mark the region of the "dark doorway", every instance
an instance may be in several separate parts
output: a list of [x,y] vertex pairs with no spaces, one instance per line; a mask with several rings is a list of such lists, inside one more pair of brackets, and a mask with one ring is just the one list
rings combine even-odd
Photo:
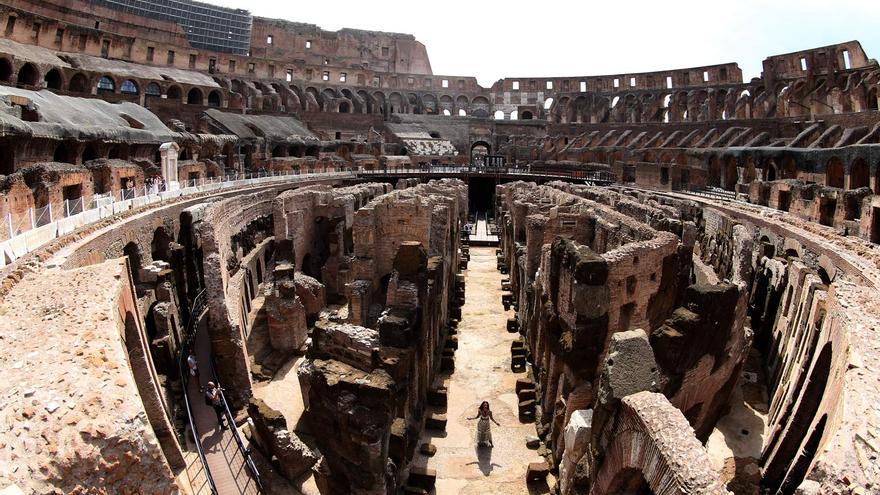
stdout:
[[880,244],[880,207],[873,207],[872,210],[870,239],[872,243]]
[[482,213],[486,213],[493,217],[494,213],[495,189],[496,182],[494,179],[482,178],[470,178],[468,182],[468,195],[469,211],[471,214]]
[[820,213],[820,224],[827,226],[833,226],[834,215],[836,208],[836,199],[830,198],[820,198],[819,215]]
[[778,196],[778,209],[784,211],[788,212],[790,208],[791,198],[791,191],[779,191]]

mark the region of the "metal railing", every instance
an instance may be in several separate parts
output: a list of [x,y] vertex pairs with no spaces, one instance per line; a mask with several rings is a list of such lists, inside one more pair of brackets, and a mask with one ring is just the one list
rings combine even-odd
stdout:
[[0,267],[36,249],[50,241],[84,226],[135,208],[176,198],[215,190],[283,180],[293,177],[312,178],[339,176],[351,176],[352,171],[303,173],[296,171],[262,171],[254,173],[229,175],[219,177],[194,179],[181,182],[173,189],[160,182],[83,197],[59,200],[37,207],[32,207],[16,214],[10,212],[0,219],[4,225],[0,231]]
[[[244,459],[247,467],[251,474],[259,493],[265,493],[259,472],[251,456],[250,449],[246,447],[235,424],[233,415],[223,392],[222,385],[216,372],[212,352],[210,362],[211,379],[219,389],[224,411],[225,418],[237,447]],[[192,307],[186,327],[185,339],[181,351],[181,371],[184,377],[184,390],[187,391],[189,375],[186,360],[189,354],[189,350],[194,346],[202,318],[206,310],[206,292],[203,288],[193,300]],[[188,394],[184,393],[187,412],[191,429],[193,433],[197,450],[205,471],[212,494],[217,495],[217,489],[201,446],[201,442],[192,412]]]
[[185,407],[190,428],[199,458],[206,476],[206,480],[213,495],[219,495],[210,470],[208,463],[201,445],[200,435],[193,414],[188,391],[189,375],[187,360],[190,350],[193,346],[199,321],[206,308],[205,301],[205,291],[201,290],[194,299],[185,330],[184,342],[180,350],[180,370],[183,387],[183,392]]
[[393,168],[366,170],[362,170],[357,173],[363,176],[415,175],[434,174],[438,175],[451,174],[474,174],[491,176],[500,175],[512,175],[529,176],[545,178],[581,179],[604,183],[615,182],[615,177],[612,173],[604,171],[558,170],[544,170],[527,166],[464,166],[442,165],[432,165],[418,168]]

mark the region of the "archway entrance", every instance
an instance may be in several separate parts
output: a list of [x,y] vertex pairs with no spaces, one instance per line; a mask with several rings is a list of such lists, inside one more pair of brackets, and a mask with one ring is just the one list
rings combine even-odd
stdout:
[[478,141],[473,143],[470,149],[471,159],[470,161],[473,166],[482,167],[486,165],[486,158],[491,152],[491,147],[486,141]]

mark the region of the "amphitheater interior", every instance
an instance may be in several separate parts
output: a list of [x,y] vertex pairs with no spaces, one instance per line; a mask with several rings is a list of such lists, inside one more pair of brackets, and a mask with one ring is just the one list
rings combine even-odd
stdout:
[[854,41],[766,57],[761,76],[746,82],[737,63],[648,72],[567,77],[506,77],[485,88],[472,76],[434,75],[425,46],[409,34],[320,27],[187,0],[5,0],[0,7],[0,320],[0,493],[383,494],[880,494],[880,111],[880,66]]

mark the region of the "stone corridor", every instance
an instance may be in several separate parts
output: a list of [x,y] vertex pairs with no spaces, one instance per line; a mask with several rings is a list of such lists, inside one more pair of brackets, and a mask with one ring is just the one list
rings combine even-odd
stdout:
[[[466,273],[466,299],[458,329],[459,347],[456,352],[454,373],[441,375],[448,392],[447,427],[445,432],[423,431],[420,441],[433,443],[438,450],[432,458],[417,453],[412,465],[436,469],[436,494],[516,494],[549,492],[547,485],[526,486],[525,477],[528,463],[542,461],[536,450],[526,448],[526,438],[535,435],[534,423],[520,423],[517,413],[517,398],[514,392],[516,379],[525,375],[510,372],[510,343],[519,335],[506,332],[506,319],[513,316],[513,310],[504,311],[501,301],[501,274],[496,271],[495,247],[470,247],[471,258]],[[501,426],[491,425],[495,449],[475,449],[476,421],[465,419],[474,416],[482,400],[489,401],[494,416]]]

